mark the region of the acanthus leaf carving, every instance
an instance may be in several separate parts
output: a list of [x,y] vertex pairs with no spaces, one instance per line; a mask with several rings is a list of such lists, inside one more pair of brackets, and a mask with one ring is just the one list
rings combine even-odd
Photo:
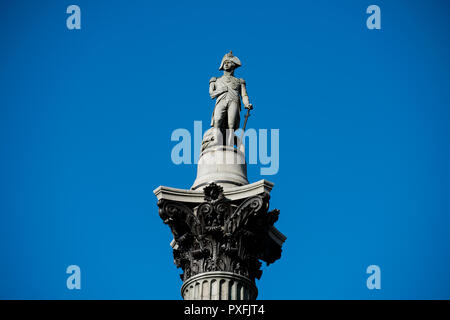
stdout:
[[245,276],[252,280],[261,276],[261,260],[271,263],[277,259],[281,253],[281,247],[269,238],[268,230],[278,219],[279,209],[268,212],[270,195],[266,193],[251,197],[239,202],[234,202],[223,196],[223,188],[213,182],[204,188],[204,202],[193,208],[183,203],[172,201],[162,200],[158,202],[160,217],[171,229],[176,244],[173,250],[175,265],[185,271],[181,276],[184,281],[197,274],[212,271],[229,271]]

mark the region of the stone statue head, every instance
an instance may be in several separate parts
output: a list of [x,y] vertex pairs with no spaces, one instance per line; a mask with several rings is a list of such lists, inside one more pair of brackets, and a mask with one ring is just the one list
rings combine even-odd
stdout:
[[230,52],[225,55],[222,60],[219,70],[231,71],[241,66],[242,65],[238,57],[234,56],[231,50]]

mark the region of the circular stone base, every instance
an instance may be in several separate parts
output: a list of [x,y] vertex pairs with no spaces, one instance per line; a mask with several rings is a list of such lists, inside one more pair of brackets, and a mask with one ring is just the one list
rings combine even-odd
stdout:
[[197,171],[197,177],[191,189],[193,190],[205,186],[211,182],[215,182],[225,188],[230,187],[240,186],[248,184],[247,175],[247,169],[245,161],[245,156],[241,151],[229,146],[222,145],[218,146],[209,147],[200,154]]
[[184,282],[181,288],[181,294],[184,300],[255,300],[258,293],[256,285],[246,277],[230,272],[216,271],[198,274]]

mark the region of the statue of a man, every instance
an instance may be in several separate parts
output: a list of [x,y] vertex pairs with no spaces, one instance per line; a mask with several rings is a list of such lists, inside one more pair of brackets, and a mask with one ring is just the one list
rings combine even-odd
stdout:
[[212,99],[216,99],[215,107],[213,112],[211,124],[212,127],[225,131],[227,129],[238,130],[240,121],[241,99],[246,109],[252,109],[253,108],[249,101],[247,93],[246,86],[244,79],[239,79],[234,76],[234,70],[242,65],[240,61],[231,51],[223,57],[219,70],[223,70],[223,75],[218,78],[214,77],[210,79],[209,92]]

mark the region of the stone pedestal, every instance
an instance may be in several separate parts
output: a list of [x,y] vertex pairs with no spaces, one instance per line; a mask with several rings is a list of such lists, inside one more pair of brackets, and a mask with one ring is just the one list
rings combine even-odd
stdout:
[[230,146],[221,145],[208,148],[201,153],[198,162],[197,177],[191,189],[194,190],[203,187],[212,182],[214,182],[225,188],[244,185],[248,184],[247,175],[247,169],[245,161],[245,156],[241,151]]

